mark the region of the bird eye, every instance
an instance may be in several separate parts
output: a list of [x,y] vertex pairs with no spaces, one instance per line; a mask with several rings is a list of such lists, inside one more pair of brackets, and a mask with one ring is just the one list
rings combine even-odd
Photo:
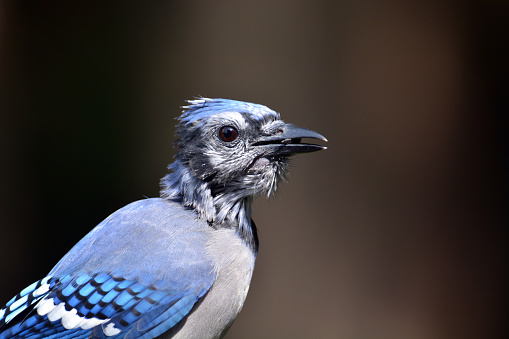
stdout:
[[222,140],[226,142],[231,142],[235,140],[238,136],[238,130],[235,128],[231,126],[224,126],[223,128],[222,126],[219,132],[219,136],[221,139]]

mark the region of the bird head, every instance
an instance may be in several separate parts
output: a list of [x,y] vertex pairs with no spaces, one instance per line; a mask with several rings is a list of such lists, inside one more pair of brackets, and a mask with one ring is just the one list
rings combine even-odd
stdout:
[[174,172],[163,179],[163,196],[181,199],[185,205],[192,206],[209,219],[223,221],[242,208],[237,202],[248,203],[256,196],[262,194],[270,195],[277,187],[277,182],[285,175],[289,157],[294,154],[310,152],[326,149],[321,145],[301,143],[303,138],[319,139],[327,142],[325,137],[316,132],[288,124],[281,120],[278,113],[262,105],[231,100],[203,98],[189,101],[180,117],[176,133],[178,150],[176,156],[176,160],[169,168]]

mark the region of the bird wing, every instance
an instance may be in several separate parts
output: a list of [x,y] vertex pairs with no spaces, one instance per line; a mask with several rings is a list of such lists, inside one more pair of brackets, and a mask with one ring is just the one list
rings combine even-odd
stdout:
[[173,328],[177,329],[179,324],[192,311],[197,302],[205,296],[215,280],[214,265],[203,256],[207,234],[189,212],[171,205],[161,199],[147,199],[127,206],[110,216],[76,245],[55,267],[46,278],[29,286],[10,301],[5,308],[0,310],[0,338],[86,338],[90,337],[127,338],[153,338]]

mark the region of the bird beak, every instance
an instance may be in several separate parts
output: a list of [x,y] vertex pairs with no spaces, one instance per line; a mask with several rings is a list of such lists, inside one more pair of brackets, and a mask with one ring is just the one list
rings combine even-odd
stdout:
[[289,124],[284,124],[278,131],[277,133],[271,136],[265,137],[252,144],[254,146],[263,147],[264,151],[264,156],[279,156],[290,155],[298,153],[307,153],[326,149],[326,147],[320,145],[303,143],[300,141],[304,138],[317,139],[327,142],[326,138],[320,134],[314,131]]

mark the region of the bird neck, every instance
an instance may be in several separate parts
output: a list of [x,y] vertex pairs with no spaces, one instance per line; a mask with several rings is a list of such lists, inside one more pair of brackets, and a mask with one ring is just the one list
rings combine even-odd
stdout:
[[180,160],[177,160],[168,167],[172,171],[161,180],[161,197],[169,200],[178,202],[184,206],[194,209],[200,217],[208,222],[213,228],[235,228],[238,234],[252,249],[256,253],[258,249],[258,241],[256,227],[251,219],[253,196],[247,194],[243,194],[240,190],[228,189],[228,186],[223,186],[216,192],[210,187],[210,183],[195,177],[191,172],[189,168],[183,164]]

